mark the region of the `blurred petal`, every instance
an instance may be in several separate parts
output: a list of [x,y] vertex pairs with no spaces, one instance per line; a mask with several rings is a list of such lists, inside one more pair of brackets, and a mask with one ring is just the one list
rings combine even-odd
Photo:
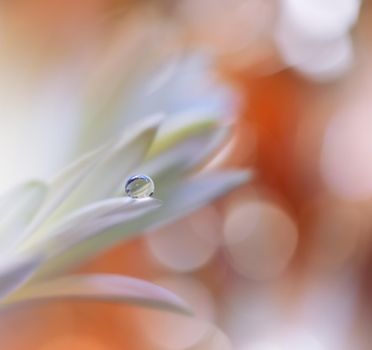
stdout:
[[66,251],[69,247],[77,244],[82,241],[92,238],[96,235],[113,227],[120,225],[124,225],[127,221],[139,218],[149,212],[161,206],[161,201],[152,198],[140,199],[134,199],[126,197],[124,198],[116,198],[107,200],[93,204],[82,209],[64,220],[65,221],[47,237],[44,249],[54,255]]
[[[178,41],[178,31],[170,30],[167,21],[161,23],[157,21],[156,26],[148,16],[142,16],[136,19],[143,23],[128,35],[121,35],[121,28],[114,36],[114,41],[109,46],[103,61],[92,71],[92,79],[89,83],[90,92],[87,97],[85,115],[86,124],[81,146],[85,149],[90,149],[97,141],[102,142],[111,135],[116,134],[117,130],[124,129],[137,122],[155,111],[163,111],[167,113],[165,97],[158,93],[154,92],[153,87],[149,86],[154,77],[159,75],[159,69],[168,65],[177,65],[181,53]],[[169,76],[162,81],[157,87],[161,90],[170,91],[164,84],[179,72],[171,69]]]
[[57,232],[72,229],[76,225],[96,219],[110,216],[111,215],[117,214],[125,212],[129,213],[139,209],[145,209],[159,206],[160,205],[159,201],[151,198],[145,199],[135,199],[128,197],[122,197],[118,198],[112,198],[102,201],[94,203],[80,209],[69,216],[60,224],[58,226]]
[[138,169],[138,173],[149,174],[160,188],[159,183],[169,182],[169,177],[174,178],[188,171],[192,170],[200,164],[204,163],[225,141],[230,130],[230,126],[222,126],[210,117],[199,123],[194,122],[188,125],[184,125],[178,129],[159,137],[154,143],[149,153],[147,162]]
[[131,171],[141,163],[146,155],[153,141],[159,126],[163,119],[163,115],[155,115],[145,119],[136,129],[128,128],[124,136],[112,146],[100,164],[89,174],[81,185],[74,192],[61,209],[68,211],[82,206],[88,204],[93,201],[101,200],[114,194],[122,181],[131,174]]
[[14,244],[18,242],[23,236],[23,232],[25,228],[31,221],[33,217],[39,209],[47,194],[48,188],[45,183],[38,181],[33,181],[20,185],[3,195],[0,199],[0,209],[1,213],[0,224],[0,248],[5,246],[7,251],[13,248]]
[[122,302],[155,308],[179,312],[185,314],[190,314],[190,311],[185,302],[169,291],[163,288],[148,282],[133,278],[117,275],[111,275],[96,274],[92,275],[79,275],[60,278],[38,284],[34,284],[26,287],[14,294],[7,302],[12,303],[50,299],[89,299],[113,302]]
[[53,212],[73,190],[92,170],[96,165],[107,149],[106,145],[84,156],[73,163],[64,170],[53,180],[51,182],[49,186],[49,192],[47,198],[46,198],[40,211],[35,217],[30,226],[27,230],[29,234],[38,228],[41,223],[47,218],[49,214]]
[[7,262],[7,264],[1,266],[0,271],[0,298],[4,297],[19,287],[29,279],[42,261],[41,257],[32,257],[32,258],[15,261]]
[[212,324],[216,319],[216,310],[213,296],[207,286],[201,281],[195,278],[182,276],[172,277],[168,277],[170,276],[156,280],[156,283],[178,295],[194,310],[195,317],[191,318],[182,317],[181,315],[165,313],[160,314],[143,310],[139,310],[138,314],[138,320],[141,333],[146,337],[154,349],[188,349],[199,342],[211,332],[213,328]]
[[215,173],[206,173],[201,176],[195,177],[181,184],[178,184],[173,193],[160,210],[151,217],[151,229],[155,226],[162,225],[167,222],[172,221],[198,209],[211,201],[248,181],[252,175],[250,172],[244,170],[240,171],[236,170],[237,171],[226,171]]
[[[196,344],[192,346],[187,348],[187,350],[232,350],[233,348],[230,340],[225,333],[224,333],[218,328],[213,325],[210,325],[210,330],[202,340]],[[259,348],[254,350],[260,350]],[[269,348],[265,350],[270,350]],[[263,350],[265,349],[260,349]]]
[[175,220],[196,210],[218,197],[224,194],[247,181],[250,177],[250,173],[246,171],[226,171],[221,173],[205,174],[204,176],[196,177],[186,182],[176,185],[176,183],[170,184],[172,192],[169,197],[164,199],[163,205],[156,212],[144,214],[141,217],[126,221],[123,225],[119,225],[98,235],[90,236],[83,242],[78,243],[67,251],[56,257],[51,260],[38,277],[52,274],[81,262],[111,247],[122,240],[133,238],[142,231],[150,227],[153,228]]
[[229,117],[235,113],[235,95],[233,89],[225,84],[221,84],[221,82],[213,72],[214,70],[215,58],[212,54],[198,53],[184,55],[179,64],[173,78],[168,81],[163,87],[158,95],[158,99],[163,94],[166,107],[166,112],[172,115],[181,111],[190,110],[202,110],[204,114],[212,113],[218,115],[220,119]]
[[342,36],[355,24],[358,18],[361,0],[316,0],[311,2],[304,0],[281,0],[281,14],[287,21],[291,22],[302,35],[319,39]]
[[[46,232],[52,222],[56,220],[66,213],[76,208],[86,205],[95,200],[101,200],[108,196],[112,195],[122,181],[129,175],[129,171],[139,164],[143,159],[154,138],[157,128],[163,118],[158,115],[148,119],[138,127],[138,129],[126,134],[119,140],[102,147],[84,157],[72,165],[52,182],[49,196],[41,211],[34,220],[29,228],[30,233],[39,227],[47,217],[48,223],[39,234]],[[58,209],[52,216],[50,214],[58,208]]]
[[189,112],[173,116],[166,121],[160,129],[157,137],[149,150],[148,158],[151,158],[181,142],[186,140],[190,137],[196,136],[202,134],[206,131],[215,129],[218,125],[218,121],[216,115],[206,115],[202,113],[195,112],[191,113]]

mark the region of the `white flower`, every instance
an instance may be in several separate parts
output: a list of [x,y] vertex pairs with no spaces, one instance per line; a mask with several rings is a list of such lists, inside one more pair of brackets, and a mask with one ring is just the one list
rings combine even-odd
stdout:
[[[207,117],[186,115],[170,122],[173,126],[160,129],[164,118],[160,114],[145,119],[130,128],[119,138],[106,143],[82,157],[49,181],[33,181],[20,185],[4,194],[0,199],[1,216],[0,231],[1,266],[0,271],[0,294],[2,306],[27,301],[56,298],[92,298],[124,301],[181,311],[187,310],[185,304],[173,294],[150,283],[123,276],[103,275],[67,275],[66,270],[123,240],[131,238],[140,232],[175,219],[199,207],[248,179],[245,171],[204,172],[195,174],[226,137],[227,128],[214,116]],[[140,172],[149,175],[156,182],[155,199],[151,198],[136,200],[123,196],[123,183],[127,177]]]

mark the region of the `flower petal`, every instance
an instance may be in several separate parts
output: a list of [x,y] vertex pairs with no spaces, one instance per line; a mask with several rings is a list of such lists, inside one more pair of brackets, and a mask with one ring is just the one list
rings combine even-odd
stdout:
[[151,228],[175,220],[192,212],[202,207],[211,201],[227,193],[235,188],[251,179],[252,175],[250,172],[242,170],[234,170],[232,171],[223,171],[215,173],[205,173],[180,184],[174,183],[173,192],[168,199],[164,199],[164,204],[158,212],[146,215],[146,220]]
[[146,119],[136,130],[132,130],[131,134],[126,134],[119,140],[110,143],[85,156],[69,167],[51,183],[50,192],[46,201],[41,210],[27,229],[28,237],[44,223],[44,227],[37,233],[38,237],[42,236],[50,229],[54,222],[61,218],[65,214],[96,200],[101,200],[108,196],[112,195],[119,185],[120,181],[128,175],[131,169],[139,164],[145,156],[151,144],[156,132],[158,126],[162,120],[162,116],[158,115]]
[[54,179],[50,182],[48,194],[41,209],[35,217],[28,228],[25,236],[28,236],[40,226],[48,216],[50,214],[58,207],[73,190],[93,169],[107,150],[107,145],[106,145],[84,156],[73,163],[64,170]]
[[170,291],[149,282],[125,276],[100,274],[92,275],[78,275],[59,278],[45,282],[34,284],[30,284],[13,295],[7,301],[8,304],[12,303],[37,301],[55,299],[84,299],[116,302],[120,302],[173,311],[185,314],[190,314],[190,310],[186,303]]
[[34,272],[40,264],[42,260],[40,256],[35,256],[30,258],[25,258],[18,260],[14,261],[7,261],[7,264],[1,266],[0,273],[0,300],[29,280]]
[[35,279],[45,275],[51,275],[61,270],[75,260],[79,260],[80,250],[71,249],[86,241],[90,240],[104,232],[118,226],[124,227],[126,223],[138,219],[161,206],[161,201],[152,198],[140,199],[118,198],[111,199],[90,205],[71,215],[42,240],[27,242],[20,247],[19,254],[41,252],[47,255],[47,263],[43,264],[35,275]]
[[190,119],[184,117],[190,117],[190,114],[185,114],[180,121],[171,123],[167,121],[162,127],[147,156],[147,161],[138,168],[136,172],[149,175],[154,181],[156,185],[156,196],[164,199],[172,188],[171,184],[179,180],[206,162],[226,140],[230,130],[230,125],[226,123],[222,125],[215,115],[202,115],[198,114],[196,119],[192,114]]
[[43,243],[38,242],[39,250],[41,246],[42,251],[48,252],[52,255],[56,255],[68,250],[70,246],[73,246],[85,240],[92,238],[102,232],[119,225],[125,225],[125,222],[138,218],[160,207],[162,202],[152,198],[138,199],[134,199],[127,197],[122,198],[115,198],[95,203],[82,209],[66,218],[61,224],[48,235]]
[[203,339],[194,350],[200,349],[219,350],[231,350],[234,348],[233,347],[230,340],[226,334],[222,332],[222,330],[211,324],[210,326],[210,330]]
[[117,142],[113,145],[97,167],[85,178],[83,183],[75,190],[62,206],[60,212],[63,213],[70,212],[75,209],[96,201],[112,196],[118,188],[123,180],[131,174],[131,171],[140,164],[146,155],[153,141],[159,126],[163,119],[163,115],[156,115],[147,118],[140,124],[136,130],[132,128],[128,128],[128,132]]
[[[159,146],[156,146],[156,141],[154,142],[155,146],[154,151],[150,152],[147,161],[138,169],[138,173],[148,174],[157,183],[166,177],[170,176],[174,178],[188,172],[193,170],[201,164],[202,164],[222,145],[226,138],[230,129],[229,127],[221,126],[216,123],[202,123],[199,125],[193,125],[193,129],[190,125],[184,130],[177,130],[174,135],[169,135],[168,141],[159,140]],[[178,133],[179,138],[175,137]]]
[[45,199],[48,189],[47,185],[40,181],[32,181],[20,185],[11,190],[0,198],[0,208],[1,214],[0,221],[0,250],[4,250],[1,247],[5,247],[8,252],[11,249],[24,237],[23,234],[25,228],[31,221]]
[[38,275],[39,278],[52,275],[77,264],[113,246],[122,240],[132,238],[139,234],[143,230],[164,224],[175,220],[196,210],[216,198],[247,181],[250,175],[247,171],[226,171],[224,172],[204,175],[179,184],[175,182],[167,184],[170,188],[166,196],[162,197],[163,205],[157,210],[127,221],[122,225],[118,225],[113,228],[96,235],[90,236],[85,240],[80,242],[74,246],[69,246],[68,250],[50,259],[47,266],[45,265]]
[[170,149],[177,144],[190,138],[202,134],[206,131],[215,130],[219,124],[215,115],[207,115],[195,112],[193,113],[188,112],[183,114],[175,115],[167,119],[159,130],[158,134],[148,153],[147,158],[151,158],[165,151]]

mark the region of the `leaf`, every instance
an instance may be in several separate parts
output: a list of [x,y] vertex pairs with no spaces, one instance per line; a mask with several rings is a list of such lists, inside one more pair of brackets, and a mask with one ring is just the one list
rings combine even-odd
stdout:
[[29,280],[34,272],[40,264],[42,260],[40,256],[35,256],[30,258],[23,258],[19,260],[5,260],[7,264],[1,264],[0,273],[0,300]]
[[45,300],[64,299],[93,300],[126,303],[155,308],[173,311],[185,314],[190,314],[190,310],[186,303],[174,294],[163,288],[145,281],[125,276],[104,274],[95,274],[91,275],[78,275],[58,278],[45,282],[34,284],[30,284],[14,294],[6,301],[7,304]]
[[48,192],[48,188],[46,184],[40,181],[31,181],[15,187],[0,198],[0,208],[1,212],[0,223],[0,250],[4,250],[4,246],[9,252],[20,240],[25,237],[25,229],[41,206]]
[[139,217],[125,222],[124,224],[103,232],[102,233],[77,244],[66,251],[50,259],[48,265],[44,265],[37,277],[39,278],[52,275],[75,265],[113,246],[123,240],[132,238],[139,234],[143,230],[166,224],[192,212],[247,181],[251,175],[246,171],[227,171],[219,173],[211,174],[206,174],[200,177],[195,177],[187,182],[168,184],[170,187],[168,197],[161,197],[163,204],[155,213],[148,213]]

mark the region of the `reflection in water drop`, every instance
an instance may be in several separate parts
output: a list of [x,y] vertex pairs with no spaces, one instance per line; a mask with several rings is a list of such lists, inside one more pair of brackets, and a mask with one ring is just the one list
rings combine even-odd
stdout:
[[126,183],[125,187],[125,191],[128,196],[134,198],[144,198],[152,196],[154,192],[155,186],[153,180],[149,177],[145,175],[137,175],[130,177]]

